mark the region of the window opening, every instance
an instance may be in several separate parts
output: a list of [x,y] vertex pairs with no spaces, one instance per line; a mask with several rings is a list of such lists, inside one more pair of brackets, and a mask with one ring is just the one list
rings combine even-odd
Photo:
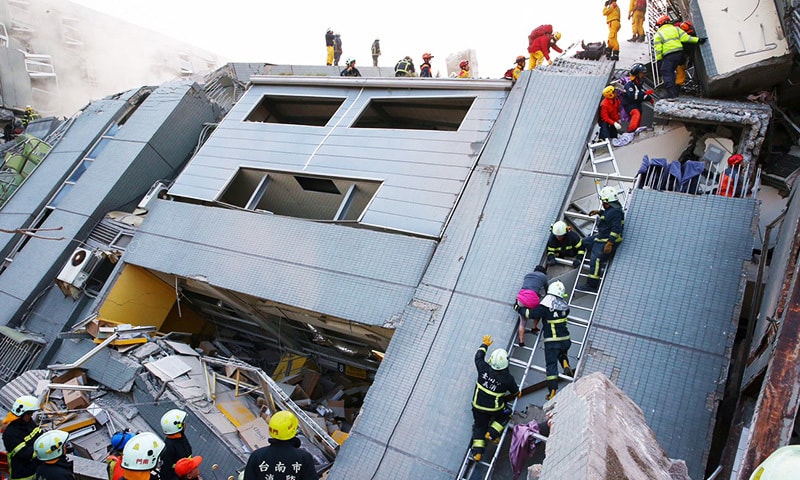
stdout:
[[244,121],[267,123],[304,125],[311,126],[325,126],[344,102],[345,98],[317,97],[310,97],[287,95],[264,95]]
[[476,97],[417,98],[398,98],[371,99],[352,127],[359,128],[406,129],[448,131],[457,131],[460,127]]

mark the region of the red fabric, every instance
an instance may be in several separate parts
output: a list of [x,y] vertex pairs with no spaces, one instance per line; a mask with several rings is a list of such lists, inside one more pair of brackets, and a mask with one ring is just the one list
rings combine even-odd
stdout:
[[[550,61],[549,52],[551,46],[550,41],[550,35],[543,35],[545,36],[540,36],[533,40],[528,49],[529,53],[533,53],[538,51],[542,52],[545,59]],[[553,45],[554,48],[558,49],[560,53],[561,51],[557,46]]]
[[635,131],[639,126],[641,118],[641,112],[637,109],[633,109],[630,113],[630,120],[628,130],[629,133],[635,132]]
[[605,122],[611,124],[618,122],[620,118],[619,111],[620,103],[619,99],[615,97],[611,99],[607,98],[603,98],[600,105],[600,119]]
[[549,35],[553,33],[553,29],[552,25],[548,24],[544,24],[535,28],[528,37],[529,42],[529,46],[534,39],[540,36],[545,35]]

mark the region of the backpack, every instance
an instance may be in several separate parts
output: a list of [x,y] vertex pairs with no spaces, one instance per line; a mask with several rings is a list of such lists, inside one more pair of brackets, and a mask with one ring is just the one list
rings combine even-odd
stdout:
[[606,46],[605,42],[593,42],[586,44],[582,40],[581,45],[583,50],[575,54],[575,58],[581,59],[592,60],[598,60],[605,54]]
[[530,43],[534,39],[540,36],[545,35],[549,35],[553,33],[553,29],[552,25],[548,24],[544,24],[539,26],[534,29],[528,37]]
[[509,68],[504,74],[503,79],[513,79],[513,74],[515,67],[511,67],[513,68]]

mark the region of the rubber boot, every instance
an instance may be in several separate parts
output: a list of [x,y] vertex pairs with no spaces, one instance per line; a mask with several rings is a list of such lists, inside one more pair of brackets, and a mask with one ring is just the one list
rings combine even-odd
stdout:
[[678,86],[683,86],[685,82],[686,78],[686,65],[678,65],[676,71],[676,75],[675,84]]
[[545,398],[549,401],[550,400],[555,397],[557,390],[555,389],[551,389]]
[[562,365],[564,373],[566,376],[575,378],[574,377],[574,372],[571,368],[570,364],[567,360],[563,360]]
[[612,55],[611,60],[618,61],[619,59],[619,50],[614,50],[613,52],[612,50]]
[[634,34],[633,37],[625,41],[630,42],[638,42],[638,34]]
[[606,59],[611,59],[612,54],[612,50],[610,47],[606,47],[606,49],[605,53]]

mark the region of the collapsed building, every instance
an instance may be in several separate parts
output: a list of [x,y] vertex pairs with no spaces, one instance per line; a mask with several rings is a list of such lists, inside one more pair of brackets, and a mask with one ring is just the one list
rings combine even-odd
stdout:
[[[627,221],[624,241],[588,317],[573,320],[573,357],[581,378],[600,371],[636,403],[669,458],[685,460],[690,477],[701,478],[720,467],[741,478],[777,446],[792,441],[797,406],[791,394],[799,379],[787,380],[793,342],[789,290],[795,276],[797,203],[793,196],[778,201],[785,212],[767,217],[758,201],[768,189],[759,159],[775,109],[769,104],[715,99],[659,100],[651,110],[656,124],[626,147],[613,150],[618,171],[592,174],[597,94],[617,74],[612,63],[559,59],[552,68],[527,72],[512,86],[503,80],[395,79],[380,72],[356,80],[312,75],[327,68],[230,64],[200,81],[184,80],[130,90],[93,102],[42,139],[52,147],[0,207],[0,296],[2,403],[7,406],[21,392],[51,393],[50,424],[72,428],[81,458],[101,460],[109,433],[120,427],[157,431],[161,414],[177,405],[191,412],[189,437],[203,439],[204,476],[215,476],[212,463],[231,476],[266,439],[264,418],[279,408],[296,411],[319,469],[333,478],[454,478],[468,447],[474,352],[483,334],[492,334],[525,367],[526,353],[512,346],[516,316],[509,308],[521,277],[540,261],[551,223],[563,215],[583,234],[592,227],[581,216],[596,206],[596,179],[626,192]],[[767,62],[783,75],[787,60],[784,47],[749,55],[743,64],[711,66],[727,52],[711,33],[697,77],[709,91],[732,95],[772,84],[752,72]],[[715,195],[726,156],[735,152],[746,157],[747,188],[732,198]],[[542,373],[514,366],[525,379],[519,405],[544,405]],[[701,26],[719,19],[696,6],[654,2],[651,15],[672,9]],[[542,472],[559,472],[560,462],[572,462],[562,431],[554,434]],[[664,173],[689,161],[703,164],[699,180],[682,190]],[[573,285],[579,272],[563,268],[550,273]],[[763,5],[752,21],[775,18]],[[587,298],[572,290],[574,310]],[[563,98],[569,98],[571,115],[562,115]],[[781,435],[764,435],[780,422]],[[666,162],[643,164],[643,155]],[[542,89],[560,94],[540,98]],[[784,181],[783,195],[795,189]]]

